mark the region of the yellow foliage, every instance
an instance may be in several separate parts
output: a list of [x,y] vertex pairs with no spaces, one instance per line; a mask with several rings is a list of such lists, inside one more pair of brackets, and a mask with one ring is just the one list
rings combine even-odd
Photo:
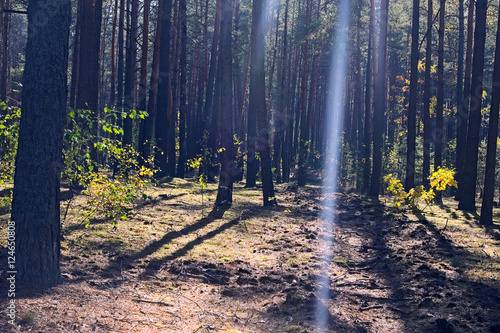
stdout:
[[457,187],[457,184],[454,178],[455,172],[453,169],[443,168],[437,168],[439,169],[430,176],[430,182],[431,187],[427,192],[422,185],[411,189],[407,193],[400,181],[391,174],[384,176],[384,180],[388,185],[386,190],[394,195],[393,202],[398,208],[403,203],[415,209],[419,209],[418,204],[418,200],[423,200],[428,206],[435,196],[435,191],[444,191],[447,186],[452,186]]

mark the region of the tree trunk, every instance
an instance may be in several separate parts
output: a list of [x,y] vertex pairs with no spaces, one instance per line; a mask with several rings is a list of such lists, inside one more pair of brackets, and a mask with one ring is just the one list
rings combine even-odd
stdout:
[[[302,67],[303,69],[300,93],[300,132],[299,151],[298,174],[298,186],[305,186],[307,182],[307,158],[309,146],[309,135],[307,107],[308,82],[309,78],[309,49],[310,41],[307,36],[303,48],[303,63]],[[309,26],[311,22],[312,16],[311,0],[307,0],[306,17],[306,25]]]
[[[140,76],[137,103],[137,109],[141,111],[146,111],[147,91],[148,58],[149,34],[150,1],[151,0],[145,0],[143,10],[143,19],[141,53]],[[138,148],[139,152],[143,152],[144,148],[143,146],[148,144],[149,139],[146,139],[145,130],[147,119],[139,119],[139,133]],[[138,163],[142,163],[142,159],[140,159]],[[140,155],[144,158],[147,158],[147,156]]]
[[[124,34],[125,26],[124,28],[125,16],[125,0],[120,0],[120,15],[118,25],[118,50],[117,73],[117,100],[116,105],[119,112],[121,112],[123,107],[124,81]],[[118,120],[120,123],[121,119]]]
[[269,134],[270,130],[265,97],[265,71],[264,67],[265,59],[265,39],[264,22],[265,18],[263,10],[263,4],[262,0],[253,0],[252,15],[252,32],[255,38],[255,43],[252,47],[252,52],[255,52],[250,65],[250,74],[249,113],[255,113],[258,122],[257,149],[259,153],[261,162],[261,172],[263,192],[263,200],[264,206],[269,206],[277,204],[274,193],[271,165],[269,141]]
[[405,189],[407,191],[415,187],[415,165],[416,143],[416,120],[418,89],[418,72],[419,50],[419,12],[420,0],[413,0],[412,32],[411,55],[411,60],[410,69],[411,73],[410,78],[410,91],[408,111],[408,121],[407,144]]
[[230,206],[232,202],[233,180],[235,168],[232,120],[232,38],[231,34],[232,30],[232,5],[231,0],[221,0],[221,18],[220,41],[220,66],[219,70],[221,74],[221,124],[220,122],[222,151],[221,154],[221,167],[218,191],[215,206]]
[[218,133],[210,132],[212,125],[216,122],[212,119],[215,115],[213,108],[214,104],[215,84],[217,69],[217,58],[220,53],[218,50],[220,34],[221,14],[221,0],[216,0],[216,6],[215,21],[212,44],[210,56],[210,62],[207,85],[206,88],[205,111],[203,119],[203,128],[204,134],[208,134],[208,138],[207,144],[208,156],[204,156],[204,164],[203,168],[207,176],[209,182],[214,182],[214,177],[213,170],[215,162],[213,159],[214,151],[212,151],[216,145],[216,139],[213,137]]
[[115,0],[114,11],[112,27],[111,54],[110,53],[111,60],[110,58],[111,65],[110,88],[110,92],[108,108],[113,108],[115,104],[116,90],[116,38],[117,20],[118,14],[119,0]]
[[486,27],[487,0],[476,0],[476,19],[474,37],[474,45],[472,69],[472,77],[471,84],[469,125],[468,126],[465,156],[464,161],[467,161],[464,166],[464,171],[462,177],[462,182],[459,206],[458,208],[467,211],[475,211],[476,207],[475,204],[477,176],[478,150],[480,137],[481,121],[481,114],[483,83],[484,55],[485,49]]
[[164,176],[168,175],[167,162],[168,124],[168,112],[172,107],[171,103],[170,78],[169,66],[170,46],[170,40],[172,0],[163,0],[161,19],[161,35],[159,61],[158,91],[157,96],[156,119],[156,125],[155,129],[156,143],[159,151],[156,158],[156,166],[160,169],[157,176]]
[[180,34],[180,45],[181,43],[180,52],[180,84],[179,129],[179,158],[177,170],[177,177],[184,178],[186,163],[186,128],[187,106],[186,99],[187,101],[187,80],[186,76],[187,64],[187,15],[186,0],[180,0],[179,4]]
[[79,61],[78,88],[76,98],[76,108],[83,109],[87,109],[91,110],[96,118],[98,110],[99,82],[99,69],[100,39],[102,15],[102,0],[83,0],[82,8],[82,18],[80,34],[80,54],[79,59],[85,61]]
[[138,0],[131,0],[131,6],[130,19],[128,28],[126,53],[125,68],[124,97],[124,112],[126,116],[124,119],[123,133],[124,131],[123,140],[123,145],[132,145],[132,138],[133,122],[129,115],[130,111],[134,109],[135,97],[136,71],[137,45],[138,11]]
[[374,25],[375,5],[374,0],[370,0],[370,20],[369,37],[367,55],[366,80],[365,87],[365,102],[364,125],[363,162],[363,186],[365,190],[368,190],[370,186],[371,152],[371,144],[372,140],[371,133],[371,120],[372,98],[372,78],[373,74],[372,63],[373,56],[372,55],[372,51],[374,35]]
[[[256,156],[256,134],[257,118],[256,109],[254,108],[255,104],[249,104],[247,123],[247,164],[246,187],[255,187],[259,165]],[[253,12],[252,14],[252,22],[250,42],[250,77],[255,77],[259,74],[253,72],[257,70],[257,68],[251,65],[258,62],[258,54],[256,46],[257,42],[257,31],[259,28],[257,20],[254,19]],[[253,89],[250,85],[250,91]]]
[[83,0],[77,0],[77,15],[76,20],[74,42],[73,53],[71,75],[70,94],[69,101],[69,105],[71,108],[75,108],[76,98],[78,90],[79,74],[80,51],[81,37],[80,38],[82,20],[83,6]]
[[152,66],[152,71],[150,81],[150,87],[148,99],[148,104],[147,108],[148,116],[145,121],[144,126],[144,140],[141,147],[142,149],[142,156],[146,159],[150,158],[151,150],[151,141],[153,138],[153,131],[157,113],[157,101],[158,89],[159,71],[160,43],[162,34],[161,32],[162,28],[161,28],[163,9],[163,0],[159,0],[158,5],[158,11],[154,44]]
[[[499,120],[500,98],[500,19],[497,23],[496,45],[494,67],[492,90],[492,96],[490,114],[487,149],[485,176],[483,197],[481,209],[480,222],[483,225],[493,225],[493,202],[495,187],[495,176],[496,154]],[[499,13],[498,17],[500,17],[500,4],[499,7]]]
[[[2,15],[1,30],[1,53],[0,57],[1,61],[0,68],[0,101],[6,101],[9,81],[9,42],[10,13],[1,11],[0,15]],[[3,0],[2,3],[2,9],[10,9],[10,0]]]
[[460,201],[462,182],[462,176],[464,169],[465,159],[465,153],[467,136],[469,112],[469,107],[471,87],[472,56],[474,25],[474,1],[470,1],[468,11],[467,36],[466,52],[465,69],[465,73],[462,109],[458,109],[458,114],[460,118],[457,127],[457,167],[456,165],[457,172],[456,177],[458,185],[458,189],[456,193],[455,199]]
[[433,8],[433,0],[428,0],[427,32],[426,47],[425,75],[423,100],[424,98],[423,115],[423,159],[422,182],[425,188],[429,190],[430,183],[429,179],[430,173],[431,134],[430,121],[431,85],[432,47]]
[[[62,156],[63,130],[66,118],[68,47],[71,7],[69,0],[29,0],[28,5],[28,39],[26,49],[26,59],[23,77],[22,106],[22,115],[19,132],[19,145],[17,153],[11,219],[15,225],[15,248],[16,258],[15,267],[9,267],[5,274],[10,275],[9,270],[17,270],[16,280],[48,287],[58,284],[60,280],[60,179],[62,168]],[[47,67],[47,59],[51,60],[51,65]]]
[[380,12],[381,22],[380,31],[377,56],[376,81],[374,85],[374,106],[373,129],[373,167],[369,195],[371,196],[378,197],[380,190],[381,173],[382,163],[383,131],[384,126],[383,122],[386,100],[385,88],[386,72],[387,35],[388,15],[389,0],[382,0]]
[[[446,139],[443,119],[444,101],[444,42],[445,20],[445,6],[446,2],[445,0],[441,0],[440,11],[438,38],[438,66],[437,71],[438,71],[437,94],[436,117],[435,146],[435,150],[434,171],[437,171],[442,165],[442,156],[443,144]],[[436,204],[442,205],[442,195],[440,191],[436,191],[435,200]]]

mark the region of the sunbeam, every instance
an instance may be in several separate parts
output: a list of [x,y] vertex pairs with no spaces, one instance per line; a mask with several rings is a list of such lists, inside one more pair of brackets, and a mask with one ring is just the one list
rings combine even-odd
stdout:
[[[334,231],[335,213],[334,215],[335,201],[334,194],[337,187],[337,179],[339,167],[342,129],[343,119],[343,105],[347,59],[347,37],[349,24],[350,10],[350,0],[343,0],[339,2],[337,16],[338,20],[331,57],[331,62],[332,66],[329,78],[329,94],[327,98],[327,120],[325,125],[327,129],[327,153],[325,165],[325,174],[323,182],[323,186],[324,208],[322,212],[322,219],[324,222],[324,230],[330,233]],[[322,271],[319,277],[317,292],[317,303],[315,309],[315,322],[320,332],[326,331],[330,323],[330,315],[328,312],[328,301],[330,297],[330,282],[329,273],[332,256],[332,237],[325,237],[322,244],[322,249],[325,254],[322,261]]]

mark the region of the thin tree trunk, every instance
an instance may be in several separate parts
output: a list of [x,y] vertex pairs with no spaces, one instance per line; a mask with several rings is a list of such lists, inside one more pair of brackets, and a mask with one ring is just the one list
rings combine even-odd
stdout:
[[370,0],[370,22],[368,47],[365,90],[365,102],[364,125],[363,163],[363,186],[365,190],[368,190],[370,186],[371,152],[371,144],[372,140],[371,133],[371,120],[372,98],[372,79],[373,75],[372,62],[373,57],[372,53],[374,34],[374,25],[375,5],[374,0]]
[[[150,4],[150,0],[145,0],[143,10],[143,24],[142,35],[141,54],[140,77],[137,104],[137,109],[141,111],[146,111],[147,93],[147,84],[148,62],[149,31]],[[144,149],[143,146],[148,144],[149,139],[146,138],[145,130],[147,119],[139,119],[139,139],[138,143],[139,151],[143,153]],[[147,158],[148,157],[141,154],[142,158]],[[142,159],[138,160],[142,165]]]
[[131,10],[127,38],[126,60],[125,69],[124,98],[124,111],[126,115],[124,119],[123,138],[123,145],[132,145],[132,138],[133,122],[129,115],[130,111],[134,109],[135,99],[136,71],[137,45],[138,14],[138,0],[131,0]]
[[150,81],[150,85],[147,110],[148,116],[146,119],[144,127],[144,138],[145,140],[140,148],[142,148],[142,155],[145,159],[149,159],[151,152],[151,147],[153,136],[153,132],[157,117],[157,103],[158,89],[159,73],[160,51],[160,46],[162,35],[162,28],[161,28],[163,12],[163,0],[159,0],[158,5],[158,11],[154,44],[152,64],[152,71]]
[[[307,118],[308,118],[307,102],[309,71],[309,53],[310,41],[307,36],[305,42],[303,49],[303,58],[304,58],[302,67],[303,69],[301,85],[300,102],[300,134],[299,151],[298,174],[298,186],[305,186],[307,182],[307,158],[309,146],[309,131]],[[306,17],[306,24],[308,27],[311,23],[312,15],[312,0],[307,0]]]
[[[1,33],[2,31],[1,40],[1,53],[0,76],[0,101],[6,101],[9,81],[9,41],[10,13],[1,11],[0,15],[3,15],[2,22]],[[10,9],[10,0],[4,0],[2,9]]]
[[422,181],[425,188],[428,189],[430,185],[429,177],[430,175],[430,157],[431,142],[430,113],[431,91],[431,86],[432,46],[432,34],[433,12],[433,0],[428,0],[427,33],[427,37],[425,69],[424,95],[423,118],[423,158]]
[[406,164],[405,188],[406,192],[415,187],[415,165],[416,143],[416,121],[418,89],[418,72],[419,50],[419,12],[420,0],[413,0],[412,31],[411,54],[411,60],[410,69],[411,73],[410,78],[410,91],[408,111],[407,149]]
[[110,59],[111,65],[110,88],[110,94],[108,107],[112,109],[115,105],[116,89],[116,38],[117,20],[118,14],[119,0],[115,1],[114,9],[112,34]]
[[382,0],[380,12],[381,21],[379,40],[378,46],[379,50],[377,57],[376,81],[374,85],[374,107],[373,130],[373,168],[370,187],[369,195],[376,197],[378,197],[380,190],[381,173],[382,163],[383,129],[383,123],[386,100],[385,88],[386,72],[387,34],[389,0]]
[[458,201],[460,201],[462,182],[462,175],[464,170],[466,145],[469,113],[469,107],[471,88],[472,57],[474,26],[474,1],[470,1],[468,10],[467,35],[465,69],[465,73],[463,97],[463,108],[458,110],[460,119],[457,131],[457,172],[456,176],[458,187],[455,198]]
[[[443,144],[446,139],[445,137],[445,133],[443,117],[444,103],[444,42],[445,20],[445,10],[446,2],[445,0],[441,0],[440,11],[438,39],[438,69],[437,67],[438,74],[437,95],[436,118],[435,145],[435,150],[434,171],[437,171],[442,165],[442,156]],[[440,191],[436,191],[435,200],[436,204],[442,204],[442,195]]]
[[177,170],[177,177],[184,178],[184,176],[186,165],[186,128],[187,106],[187,80],[186,76],[187,64],[187,15],[186,0],[179,0],[180,38],[181,47],[180,54],[180,96],[179,119],[179,158]]

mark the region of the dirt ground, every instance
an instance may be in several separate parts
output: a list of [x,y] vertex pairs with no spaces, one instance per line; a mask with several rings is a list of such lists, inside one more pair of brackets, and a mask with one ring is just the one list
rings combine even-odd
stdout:
[[[87,229],[81,219],[86,197],[78,196],[62,203],[62,213],[71,202],[63,228],[62,261],[63,284],[33,295],[25,286],[17,285],[17,326],[7,324],[7,286],[3,280],[0,286],[0,332],[360,332],[500,332],[500,247],[499,212],[495,210],[496,226],[486,230],[477,225],[477,216],[458,211],[453,200],[445,200],[445,206],[428,208],[420,213],[393,208],[389,197],[376,201],[354,193],[336,193],[333,222],[324,224],[325,199],[317,185],[299,189],[289,184],[278,185],[276,195],[279,207],[261,208],[261,192],[236,185],[233,207],[226,211],[211,211],[216,193],[216,184],[211,184],[202,192],[196,181],[173,179],[149,190],[151,198],[131,211],[128,219],[120,222],[116,229],[105,219],[94,219]],[[3,213],[1,223],[0,260],[5,261],[6,224],[8,215]],[[318,320],[317,313],[326,313],[326,320]],[[317,325],[320,321],[326,325],[323,329]]]

